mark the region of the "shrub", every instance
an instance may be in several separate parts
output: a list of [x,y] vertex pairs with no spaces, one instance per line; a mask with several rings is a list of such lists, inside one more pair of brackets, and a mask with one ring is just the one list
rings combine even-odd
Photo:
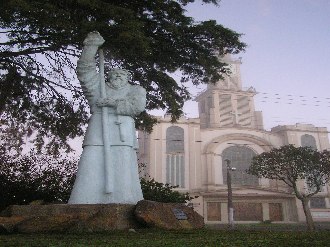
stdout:
[[173,190],[174,189],[178,187],[179,186],[172,186],[168,184],[164,184],[156,181],[153,179],[148,180],[144,178],[141,178],[140,181],[143,194],[145,200],[149,200],[153,201],[162,202],[169,203],[167,202],[176,203],[185,203],[192,200],[193,198],[194,197],[190,197],[189,193],[181,193],[177,191]]
[[1,155],[0,160],[0,209],[2,209],[9,205],[18,204],[27,204],[36,200],[42,200],[46,202],[67,202],[69,198],[75,177],[77,162],[73,159],[57,158],[41,154],[32,153],[19,156],[18,158],[6,155]]

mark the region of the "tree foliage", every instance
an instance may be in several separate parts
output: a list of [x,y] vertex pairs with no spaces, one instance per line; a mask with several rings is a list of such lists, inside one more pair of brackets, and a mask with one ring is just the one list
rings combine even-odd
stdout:
[[[88,33],[95,30],[99,31],[106,41],[105,46],[108,67],[121,66],[134,72],[132,83],[142,85],[147,91],[147,110],[156,109],[166,109],[172,115],[174,120],[181,114],[183,103],[191,97],[186,86],[186,81],[191,81],[195,84],[215,82],[221,78],[223,73],[228,73],[228,69],[217,58],[226,53],[238,53],[244,50],[245,44],[239,40],[241,35],[211,20],[197,23],[185,14],[184,6],[195,0],[157,0],[153,1],[115,0],[0,0],[1,7],[0,18],[0,111],[2,124],[6,124],[9,132],[30,133],[38,129],[38,134],[32,138],[38,147],[43,147],[46,136],[54,150],[61,147],[69,148],[66,144],[68,139],[82,134],[88,118],[88,109],[79,84],[75,80],[75,63],[82,47],[82,42]],[[180,70],[181,81],[177,82],[170,73]],[[219,0],[203,0],[204,3],[218,4]],[[150,120],[144,120],[144,126],[155,122]],[[145,112],[137,122],[148,116]]]
[[[308,202],[311,197],[320,191],[322,187],[328,183],[330,179],[330,152],[326,150],[319,152],[309,147],[296,147],[292,145],[287,145],[279,148],[272,149],[270,152],[265,152],[254,157],[248,172],[253,175],[264,178],[281,180],[291,188],[292,188],[297,198],[302,202],[306,217],[307,222],[310,230],[315,229],[308,205]],[[305,183],[307,184],[307,188],[298,184]]]
[[164,184],[156,181],[153,179],[149,179],[141,178],[140,181],[141,183],[141,187],[143,194],[145,200],[149,200],[154,201],[168,203],[185,203],[192,200],[193,198],[194,197],[190,197],[189,193],[181,193],[177,191],[173,190],[178,187],[176,186],[172,186],[168,184]]
[[41,200],[45,202],[67,202],[69,198],[75,177],[77,163],[75,159],[61,158],[56,158],[41,154],[37,154],[32,152],[16,158],[3,154],[0,157],[0,209],[2,209],[9,205],[18,204],[28,204],[33,201],[37,200]]

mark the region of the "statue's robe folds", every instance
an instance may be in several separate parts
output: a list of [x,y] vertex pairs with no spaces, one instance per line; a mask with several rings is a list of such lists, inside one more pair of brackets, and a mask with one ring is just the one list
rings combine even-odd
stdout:
[[78,170],[74,187],[69,200],[69,204],[104,204],[111,203],[134,204],[143,199],[139,178],[136,154],[137,146],[135,127],[133,116],[137,115],[145,109],[146,99],[146,91],[142,87],[128,84],[126,88],[117,89],[111,88],[106,85],[106,91],[107,97],[116,99],[116,107],[108,107],[108,122],[110,146],[111,168],[108,179],[113,186],[111,193],[106,193],[105,188],[105,177],[108,176],[105,172],[104,149],[103,142],[102,107],[96,106],[96,101],[101,98],[100,87],[100,74],[96,72],[95,61],[86,61],[79,59],[77,68],[78,77],[86,97],[90,106],[91,114],[88,125],[83,144],[83,151],[79,161]]

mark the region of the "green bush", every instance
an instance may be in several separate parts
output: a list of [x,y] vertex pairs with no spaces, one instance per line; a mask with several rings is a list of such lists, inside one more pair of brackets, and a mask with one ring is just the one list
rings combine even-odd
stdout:
[[31,153],[22,155],[17,158],[7,155],[2,154],[0,158],[0,210],[10,205],[17,204],[28,204],[33,201],[38,200],[42,200],[45,202],[67,202],[74,182],[77,163],[74,159],[57,158],[46,155]]
[[190,197],[189,193],[181,193],[177,191],[173,190],[174,189],[178,187],[179,186],[172,186],[168,184],[164,184],[156,181],[153,179],[148,180],[144,178],[141,178],[140,181],[143,194],[145,200],[149,200],[153,201],[169,203],[169,202],[174,203],[185,203],[192,200],[193,198],[194,197]]

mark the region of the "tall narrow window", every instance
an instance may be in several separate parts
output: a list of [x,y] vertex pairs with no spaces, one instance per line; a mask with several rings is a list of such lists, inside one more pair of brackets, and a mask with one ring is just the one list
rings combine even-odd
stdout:
[[250,148],[238,146],[233,146],[225,149],[222,154],[223,159],[223,163],[222,170],[224,175],[223,180],[225,185],[227,182],[227,168],[225,162],[226,159],[230,160],[231,167],[235,167],[236,169],[237,170],[231,172],[232,178],[232,184],[241,185],[258,185],[258,178],[255,176],[247,174],[246,170],[248,169],[252,160],[252,159],[256,154]]
[[233,123],[233,115],[230,113],[233,112],[233,108],[231,100],[231,95],[229,94],[220,94],[219,97],[219,103],[220,113],[219,111],[220,117],[220,126],[231,126]]
[[184,131],[182,127],[172,126],[167,129],[166,134],[166,183],[183,188],[185,183],[185,177],[184,154]]

